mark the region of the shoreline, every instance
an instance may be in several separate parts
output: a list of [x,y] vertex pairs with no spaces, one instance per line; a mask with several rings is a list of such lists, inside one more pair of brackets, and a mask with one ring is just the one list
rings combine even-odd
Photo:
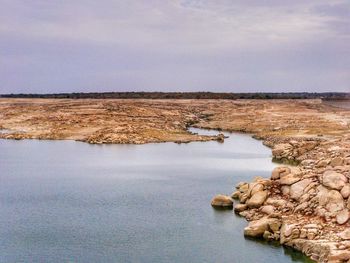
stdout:
[[68,139],[98,144],[102,143],[135,144],[162,142],[186,143],[192,141],[224,140],[224,138],[202,136],[189,133],[186,128],[190,127],[231,132],[241,132],[261,141],[272,150],[272,157],[278,160],[298,163],[293,168],[287,167],[273,170],[271,179],[258,178],[253,182],[239,184],[233,196],[241,201],[234,210],[250,222],[244,233],[249,236],[275,240],[302,252],[317,262],[348,262],[350,256],[350,111],[325,105],[319,100],[260,100],[221,101],[213,100],[175,100],[171,101],[129,100],[78,100],[0,99],[0,128],[4,130],[23,131],[25,133],[0,133],[0,138],[13,139]]
[[[226,196],[226,205],[231,204],[229,199],[233,199],[232,206],[234,212],[248,221],[248,225],[244,230],[244,236],[256,239],[262,239],[268,241],[277,242],[281,245],[289,247],[301,252],[316,262],[327,262],[338,263],[350,261],[350,186],[349,182],[350,172],[350,136],[335,143],[327,139],[316,141],[301,142],[291,141],[280,144],[262,141],[272,149],[272,160],[281,160],[285,158],[299,161],[298,165],[280,166],[273,170],[270,178],[257,178],[251,182],[241,182],[236,185],[236,190],[230,196]],[[326,147],[333,149],[320,159],[315,157]],[[333,185],[340,181],[333,179],[334,175],[342,178],[343,182],[339,186]],[[212,206],[226,206],[219,203],[215,204],[217,196],[212,199]],[[345,146],[346,151],[337,151],[340,144]],[[295,149],[301,150],[302,154],[295,154]],[[329,177],[334,180],[327,179]]]

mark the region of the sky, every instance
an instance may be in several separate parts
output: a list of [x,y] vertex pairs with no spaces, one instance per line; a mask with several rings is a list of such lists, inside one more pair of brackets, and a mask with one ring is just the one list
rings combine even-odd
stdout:
[[143,0],[49,0],[0,0],[0,93],[41,93],[127,91],[202,91],[225,92],[324,92],[331,91],[350,92],[350,0]]

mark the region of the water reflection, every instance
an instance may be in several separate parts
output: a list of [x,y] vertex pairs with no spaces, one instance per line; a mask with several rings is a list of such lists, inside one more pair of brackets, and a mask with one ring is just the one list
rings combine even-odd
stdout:
[[210,205],[211,198],[217,193],[231,193],[235,184],[240,181],[249,181],[255,176],[268,176],[275,165],[271,161],[270,150],[247,135],[233,134],[222,144],[215,142],[179,144],[170,143],[139,145],[93,145],[70,141],[44,141],[28,140],[20,141],[0,140],[0,200],[2,212],[0,216],[0,262],[189,262],[292,262],[296,260],[300,262],[308,262],[298,253],[293,252],[289,255],[280,247],[275,247],[244,239],[243,231],[246,221],[235,216],[232,211],[216,211]]

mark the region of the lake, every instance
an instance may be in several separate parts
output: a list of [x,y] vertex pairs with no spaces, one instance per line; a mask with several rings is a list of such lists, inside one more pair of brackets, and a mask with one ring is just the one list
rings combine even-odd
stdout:
[[322,102],[327,105],[334,106],[334,107],[346,109],[350,109],[350,100],[323,100]]
[[[232,210],[220,211],[213,209],[210,205],[211,198],[218,193],[230,194],[236,184],[241,181],[249,181],[256,176],[269,177],[274,165],[271,161],[271,151],[260,142],[245,134],[229,134],[230,138],[223,143],[215,142],[195,142],[187,144],[166,143],[139,145],[92,145],[74,141],[0,140],[0,262],[190,262],[309,262],[304,256],[291,250],[244,238],[243,229],[247,222],[234,214]],[[200,130],[202,134],[211,132]]]

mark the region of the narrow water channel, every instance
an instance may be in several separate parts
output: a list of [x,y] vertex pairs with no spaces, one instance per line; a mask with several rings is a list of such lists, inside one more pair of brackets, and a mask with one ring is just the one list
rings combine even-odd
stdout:
[[91,145],[75,141],[0,140],[0,262],[186,262],[248,262],[309,262],[301,254],[288,249],[243,238],[243,228],[247,224],[245,220],[234,215],[232,211],[216,211],[210,205],[211,198],[218,193],[230,194],[238,181],[248,181],[257,176],[269,176],[274,165],[271,161],[271,150],[249,136],[241,134],[230,134],[230,138],[223,143],[215,142],[197,142],[186,144],[167,143],[139,145]]

